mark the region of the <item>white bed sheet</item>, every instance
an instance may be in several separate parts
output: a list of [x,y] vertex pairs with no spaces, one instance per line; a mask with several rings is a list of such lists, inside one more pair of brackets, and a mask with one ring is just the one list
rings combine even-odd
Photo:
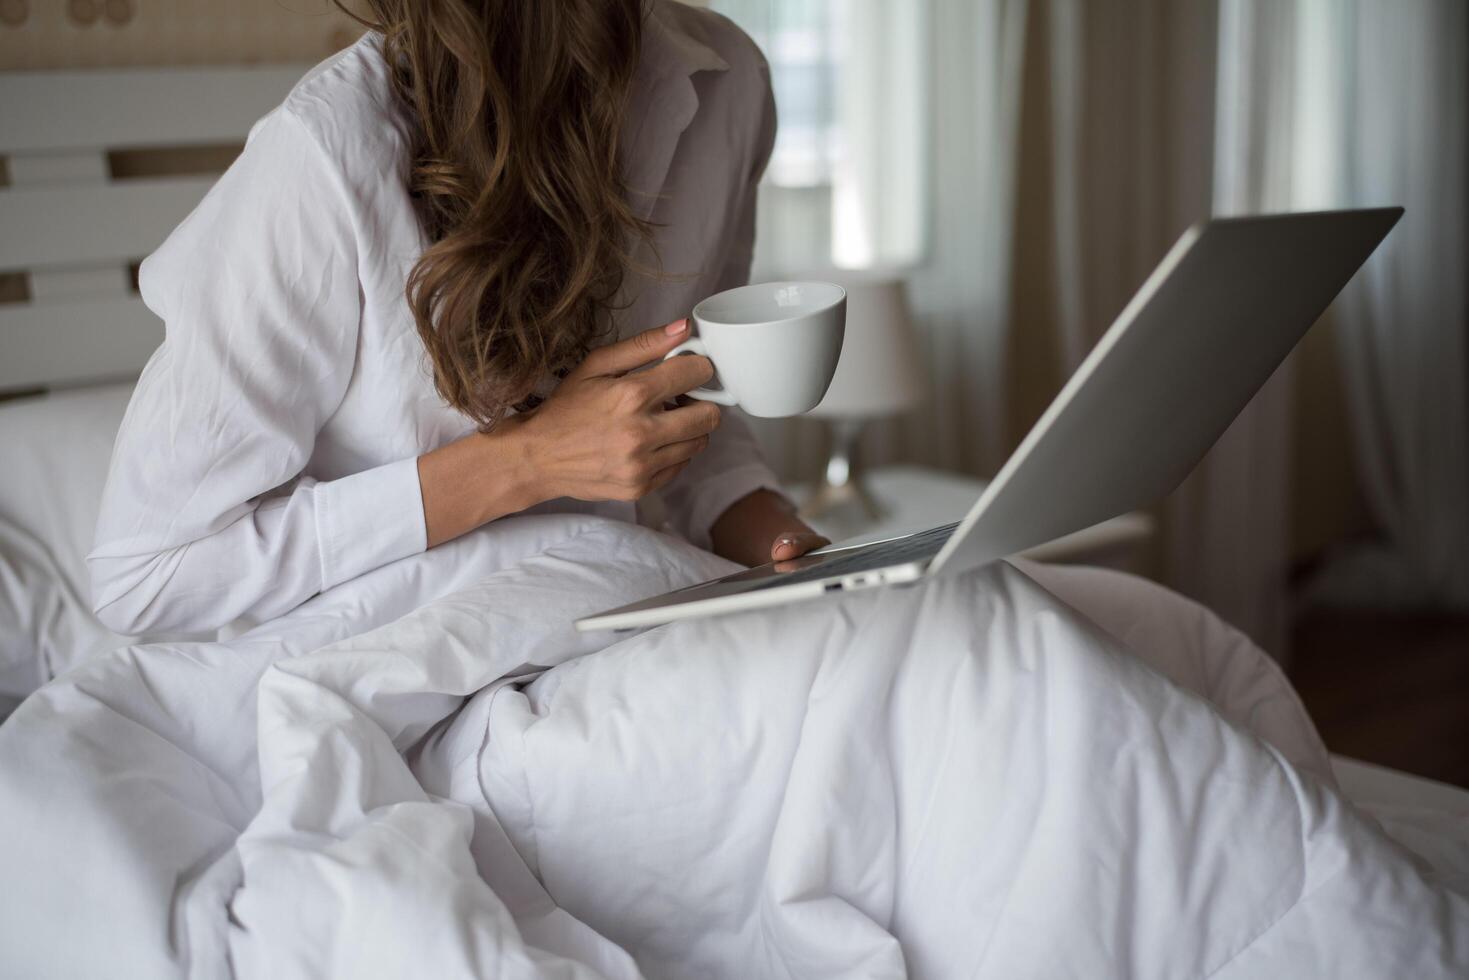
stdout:
[[1342,793],[1366,813],[1374,817],[1388,834],[1434,869],[1439,878],[1463,894],[1469,894],[1469,791],[1381,766],[1335,755],[1331,762]]
[[327,594],[231,643],[138,646],[81,666],[28,700],[0,733],[0,864],[10,887],[0,898],[0,947],[22,975],[190,975],[803,976],[1460,976],[1469,968],[1469,906],[1336,795],[1326,755],[1274,666],[1206,612],[1123,576],[1016,564],[942,583],[669,627],[616,642],[570,630],[574,616],[719,572],[720,560],[643,529],[582,518],[516,518]]
[[0,696],[23,697],[49,678],[94,655],[116,648],[127,641],[103,627],[91,613],[85,557],[90,548],[113,442],[132,390],[129,383],[54,393],[0,404],[0,597]]

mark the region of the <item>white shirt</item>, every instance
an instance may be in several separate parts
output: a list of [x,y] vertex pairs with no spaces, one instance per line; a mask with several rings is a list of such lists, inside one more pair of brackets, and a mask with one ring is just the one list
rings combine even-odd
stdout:
[[[193,213],[141,267],[143,300],[166,322],[166,339],[144,370],[119,432],[89,563],[97,616],[116,632],[202,631],[273,618],[324,590],[427,547],[416,458],[473,431],[471,422],[441,401],[404,295],[406,275],[426,245],[407,191],[409,125],[390,88],[378,36],[372,34],[307,74],[282,105],[255,125],[244,152]],[[722,16],[661,2],[650,10],[624,134],[624,167],[636,209],[657,224],[656,249],[667,277],[655,281],[629,273],[618,330],[626,334],[675,320],[706,295],[747,281],[753,241],[755,188],[773,142],[775,122],[766,64],[752,42]],[[696,544],[707,546],[710,525],[729,505],[758,487],[777,487],[746,426],[730,411],[708,446],[662,494],[671,524]],[[634,521],[632,504],[558,501],[537,509],[585,510]]]

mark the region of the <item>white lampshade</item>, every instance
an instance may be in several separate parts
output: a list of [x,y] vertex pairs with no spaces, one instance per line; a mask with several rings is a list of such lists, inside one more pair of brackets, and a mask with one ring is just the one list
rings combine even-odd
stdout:
[[842,350],[834,378],[821,403],[809,414],[829,418],[863,418],[896,414],[917,405],[924,391],[916,335],[910,318],[903,281],[889,277],[828,272],[817,276],[843,286],[847,292],[846,327]]

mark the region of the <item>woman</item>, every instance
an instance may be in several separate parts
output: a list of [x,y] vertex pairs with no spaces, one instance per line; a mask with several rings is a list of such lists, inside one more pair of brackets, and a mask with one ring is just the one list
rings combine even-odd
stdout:
[[[119,435],[90,563],[97,616],[117,633],[198,632],[271,619],[332,586],[518,511],[585,510],[634,521],[637,501],[660,490],[672,525],[695,543],[746,564],[796,556],[824,541],[793,515],[743,424],[705,401],[673,408],[669,402],[712,376],[708,360],[686,356],[637,373],[687,336],[683,313],[703,296],[747,281],[754,230],[755,188],[771,149],[775,123],[766,67],[755,46],[724,19],[674,4],[643,10],[642,0],[464,0],[435,4],[378,0],[376,32],[308,75],[282,106],[257,124],[243,154],[196,211],[141,268],[140,291],[167,325],[167,339],[144,372]],[[603,347],[619,327],[667,323]]]
[[[1,838],[30,861],[24,939],[45,934],[56,910],[101,897],[99,924],[139,905],[30,860],[58,814],[97,831],[77,854],[119,853],[164,889],[169,954],[259,975],[366,974],[621,976],[1302,975],[1301,955],[1325,973],[1404,959],[1423,943],[1395,925],[1445,915],[1445,899],[1405,872],[1335,798],[1296,774],[1327,762],[1296,700],[1254,648],[1198,609],[1180,615],[1152,590],[1098,591],[1095,573],[1000,567],[924,585],[661,630],[585,655],[541,609],[574,561],[589,600],[620,590],[617,525],[598,521],[581,546],[488,578],[446,618],[433,608],[269,670],[282,645],[268,634],[234,660],[208,645],[144,648],[57,680],[0,732],[0,779],[29,808]],[[774,128],[766,70],[755,48],[723,19],[687,7],[619,0],[373,0],[378,30],[309,75],[255,130],[241,159],[141,271],[143,296],[168,324],[167,341],[145,370],[119,436],[91,561],[98,615],[116,631],[204,630],[280,616],[316,593],[515,512],[580,509],[633,521],[636,500],[660,490],[674,525],[693,541],[744,563],[793,557],[822,540],[791,514],[744,428],[706,403],[666,407],[712,373],[700,358],[653,365],[688,332],[680,312],[748,275],[756,187]],[[1127,655],[1112,637],[1223,697],[1229,717],[1287,747],[1295,769]],[[671,544],[646,566],[660,575],[713,559]],[[181,746],[195,737],[232,742],[231,763],[213,767]],[[222,716],[257,724],[258,752],[245,764]],[[1054,599],[1089,592],[1109,637]],[[242,700],[220,662],[264,670]],[[181,660],[196,666],[170,695],[170,671],[129,667]],[[611,324],[669,324],[599,347]],[[50,905],[28,897],[56,877]],[[1339,873],[1349,850],[1365,871]],[[90,764],[86,780],[52,778]],[[522,666],[559,664],[527,680]]]

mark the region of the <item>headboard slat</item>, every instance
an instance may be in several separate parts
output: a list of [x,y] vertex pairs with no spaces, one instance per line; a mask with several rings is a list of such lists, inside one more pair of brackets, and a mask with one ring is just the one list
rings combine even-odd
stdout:
[[137,260],[155,250],[179,222],[195,207],[215,181],[213,177],[181,177],[91,185],[15,188],[0,194],[0,227],[8,230],[0,239],[0,268],[5,270]]
[[0,87],[0,153],[44,152],[75,149],[151,147],[240,141],[259,117],[283,100],[306,69],[303,65],[221,69],[143,69],[104,71],[30,72],[7,73]]
[[9,158],[9,176],[12,185],[36,185],[78,183],[101,183],[109,179],[107,154],[96,150],[71,150],[59,152],[11,154]]
[[0,272],[26,272],[29,301],[0,303],[0,398],[7,392],[135,376],[164,336],[164,327],[131,290],[130,264],[149,255],[192,210],[215,180],[211,175],[114,179],[108,155],[120,151],[164,151],[240,145],[258,118],[277,107],[308,68],[298,65],[264,67],[0,73],[0,153],[10,158],[10,186],[0,188]]
[[0,361],[0,390],[45,386],[55,386],[136,375],[164,338],[164,325],[136,296],[116,299],[29,304],[20,306],[0,306],[0,335],[3,339],[5,355]]
[[70,267],[63,269],[44,271],[33,270],[30,275],[30,296],[32,300],[41,303],[84,298],[123,297],[132,294],[132,284],[126,268],[110,264],[90,267]]

